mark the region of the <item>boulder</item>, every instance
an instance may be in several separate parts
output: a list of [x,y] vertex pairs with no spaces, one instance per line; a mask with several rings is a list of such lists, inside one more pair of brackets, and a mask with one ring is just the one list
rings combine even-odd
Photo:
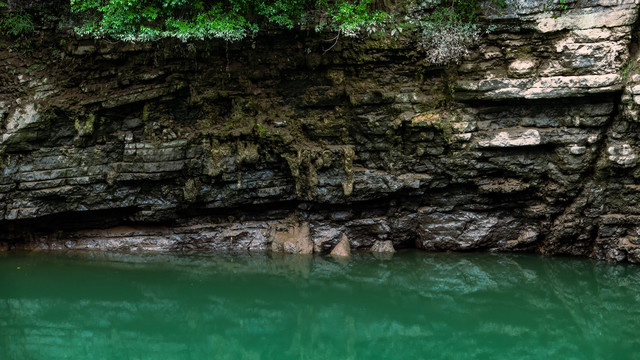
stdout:
[[330,254],[331,256],[336,257],[350,257],[351,255],[350,244],[348,238],[344,235],[343,235],[341,240],[333,249]]

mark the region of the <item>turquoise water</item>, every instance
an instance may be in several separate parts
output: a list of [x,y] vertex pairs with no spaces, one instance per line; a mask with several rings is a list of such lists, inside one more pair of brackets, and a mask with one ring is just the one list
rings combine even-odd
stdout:
[[421,252],[404,252],[382,261],[367,254],[343,262],[324,257],[253,255],[182,256],[160,255],[88,254],[78,255],[47,253],[0,255],[0,359],[417,359],[640,359],[640,266],[599,263],[582,259],[550,258],[528,255],[467,254],[432,254]]

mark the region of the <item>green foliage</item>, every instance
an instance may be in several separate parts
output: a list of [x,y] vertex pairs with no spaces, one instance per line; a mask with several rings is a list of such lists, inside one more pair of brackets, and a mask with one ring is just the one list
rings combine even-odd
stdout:
[[376,24],[383,22],[385,18],[384,12],[370,10],[371,0],[335,0],[331,2],[327,0],[235,0],[215,1],[193,0],[71,0],[71,9],[82,18],[81,24],[77,29],[78,33],[91,35],[95,37],[108,37],[131,41],[143,41],[171,37],[183,40],[219,38],[231,41],[253,35],[259,30],[259,26],[271,24],[289,29],[299,26],[313,26],[316,30],[325,29],[339,31],[348,36],[354,36],[358,33],[369,29]]
[[565,11],[569,9],[568,8],[567,0],[558,0],[558,4],[561,10],[561,11]]
[[354,37],[360,32],[364,30],[370,33],[375,31],[375,26],[384,22],[386,14],[381,12],[369,12],[369,6],[372,0],[362,0],[357,3],[353,3],[346,1],[340,1],[330,5],[325,2],[321,4],[327,8],[327,14],[330,20],[325,23],[321,23],[320,26],[328,26],[331,30],[338,31],[345,36]]
[[[30,15],[26,13],[20,12],[8,12],[0,17],[0,32],[6,34],[14,36],[25,36],[31,34],[34,30],[34,24],[32,19]],[[0,9],[7,7],[7,3],[0,1]]]
[[31,34],[34,30],[34,24],[32,19],[29,14],[13,14],[0,20],[0,27],[2,30],[2,32],[15,36],[23,36]]
[[636,59],[631,59],[631,58],[625,62],[620,69],[617,81],[622,82],[620,83],[626,84],[631,76],[636,73],[640,70],[640,62]]
[[[0,0],[0,8],[10,6],[0,17],[0,32],[14,36],[24,36],[34,32],[34,14],[41,22],[49,11],[54,19],[69,19],[69,9],[79,35],[130,41],[150,41],[165,38],[175,38],[185,41],[217,38],[232,41],[255,35],[260,29],[276,27],[281,28],[337,32],[333,46],[341,36],[353,37],[362,34],[370,34],[384,28],[391,22],[391,36],[396,36],[404,30],[418,31],[419,36],[418,47],[425,52],[425,58],[429,63],[445,65],[452,62],[457,62],[480,37],[483,32],[477,20],[482,5],[490,4],[495,8],[505,7],[508,0],[459,0],[408,0],[408,5],[389,9],[393,16],[374,8],[373,0],[71,0],[51,0],[46,7],[33,7],[30,2],[24,7],[17,7]],[[568,0],[546,0],[558,2],[563,9]]]
[[543,7],[544,11],[550,11],[554,12],[551,18],[558,18],[564,15],[570,8],[570,4],[574,4],[576,0],[546,0]]

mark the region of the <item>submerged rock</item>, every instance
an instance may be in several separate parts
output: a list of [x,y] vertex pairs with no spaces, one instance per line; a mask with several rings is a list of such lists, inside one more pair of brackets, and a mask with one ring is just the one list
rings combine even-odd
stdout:
[[376,241],[369,250],[373,253],[392,253],[396,252],[396,251],[393,245],[393,242],[389,240],[385,240],[387,241]]

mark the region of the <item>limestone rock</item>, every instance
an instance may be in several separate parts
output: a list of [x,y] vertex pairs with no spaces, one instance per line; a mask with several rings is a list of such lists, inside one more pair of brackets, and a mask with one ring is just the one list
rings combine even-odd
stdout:
[[631,167],[635,165],[637,161],[637,156],[630,144],[615,144],[617,145],[612,145],[607,148],[608,157],[609,161],[625,167]]
[[482,147],[509,147],[532,146],[541,144],[541,139],[539,131],[534,129],[530,129],[528,130],[502,131],[493,136],[491,140],[481,141],[477,144]]
[[509,75],[516,77],[525,77],[531,75],[534,71],[537,64],[534,60],[528,59],[524,59],[520,60],[517,60],[508,65],[508,71]]
[[376,253],[395,253],[396,251],[393,245],[393,242],[389,240],[384,240],[386,241],[376,241],[372,246],[370,249],[371,252]]
[[609,93],[621,90],[617,72],[612,74],[574,76],[552,76],[541,78],[525,78],[521,79],[501,78],[489,78],[478,81],[460,80],[456,83],[459,89],[458,97],[465,100],[478,99],[491,100],[514,99],[545,99],[578,96],[585,96],[590,94]]
[[38,128],[46,127],[46,123],[42,124],[43,118],[39,112],[36,105],[30,103],[18,109],[9,118],[5,126],[6,132],[0,137],[0,145],[19,144],[22,142],[26,143],[38,137]]
[[340,242],[338,242],[331,252],[330,255],[336,257],[347,257],[351,256],[351,252],[349,240],[346,235],[343,235]]
[[309,254],[313,253],[313,247],[314,245],[310,237],[309,222],[304,222],[304,223],[291,226],[287,231],[276,232],[272,245],[271,250],[277,253],[302,254]]

